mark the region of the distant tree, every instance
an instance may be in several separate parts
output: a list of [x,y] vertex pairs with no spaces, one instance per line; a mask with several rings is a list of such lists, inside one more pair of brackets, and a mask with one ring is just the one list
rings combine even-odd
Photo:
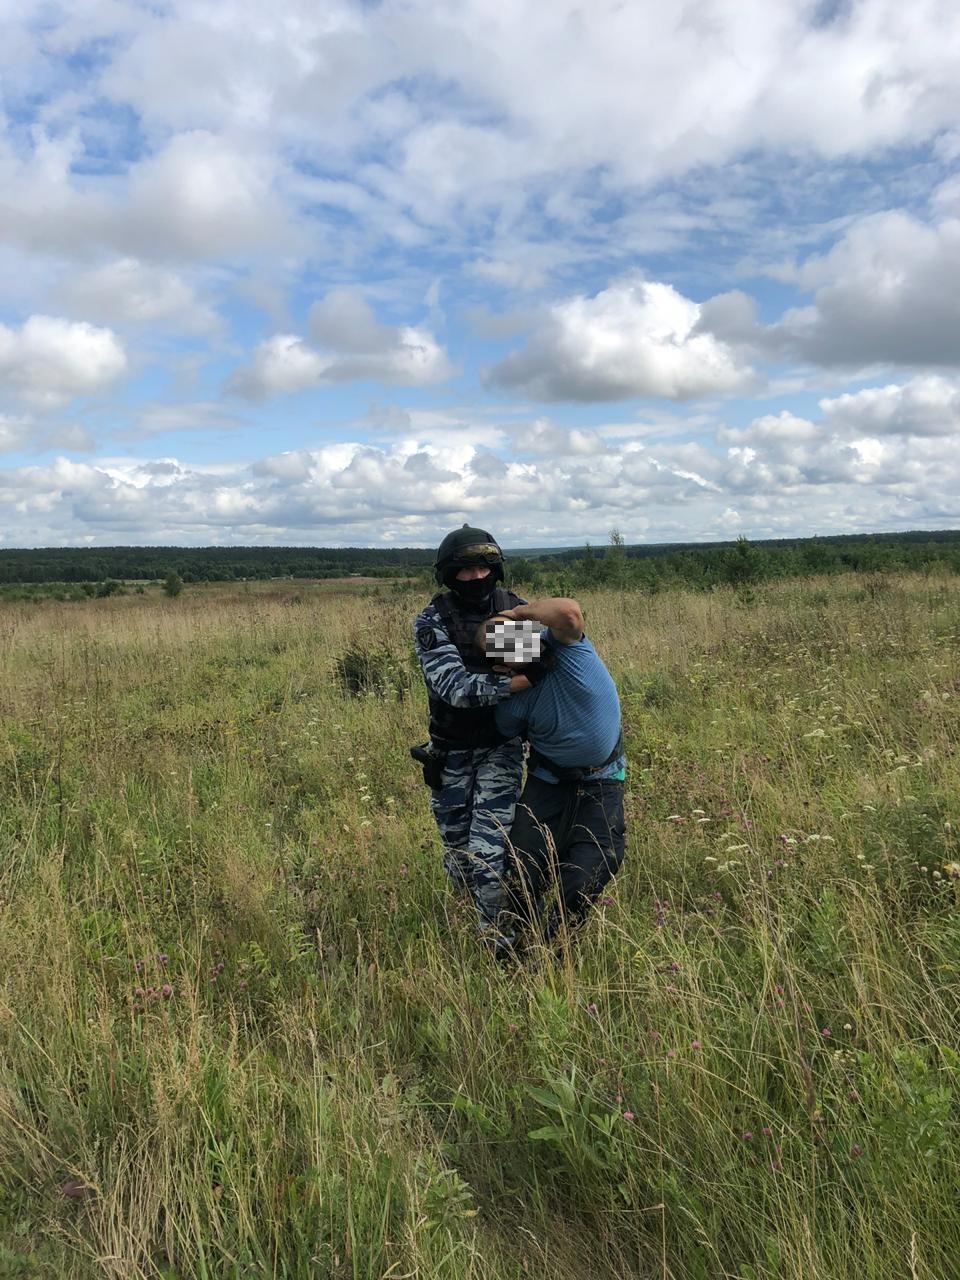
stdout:
[[765,576],[765,556],[762,550],[752,545],[745,536],[739,536],[733,548],[724,555],[723,576],[726,582],[736,585],[757,581]]
[[613,527],[609,535],[609,548],[604,558],[604,565],[600,579],[622,588],[626,583],[628,575],[628,570],[625,539],[618,527]]
[[511,558],[508,563],[509,568],[510,578],[513,582],[524,583],[530,583],[535,572],[535,567],[531,561],[525,557],[521,557],[515,559]]
[[167,574],[163,582],[162,588],[164,592],[168,597],[173,598],[178,597],[183,588],[184,583],[180,575],[174,570],[170,570]]

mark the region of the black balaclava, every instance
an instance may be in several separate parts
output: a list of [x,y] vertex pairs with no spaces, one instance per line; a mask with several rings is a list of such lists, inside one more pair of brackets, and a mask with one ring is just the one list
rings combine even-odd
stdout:
[[485,578],[480,578],[464,581],[455,579],[457,568],[455,567],[444,577],[444,582],[452,592],[472,607],[479,607],[491,598],[496,587],[497,581],[495,573],[491,570]]

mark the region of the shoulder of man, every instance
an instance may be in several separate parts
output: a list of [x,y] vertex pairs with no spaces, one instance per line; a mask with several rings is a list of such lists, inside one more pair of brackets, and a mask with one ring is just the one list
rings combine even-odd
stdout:
[[516,607],[517,605],[530,603],[527,599],[515,593],[508,589],[503,589],[505,594],[510,600],[510,607]]
[[562,660],[564,655],[567,661],[575,661],[585,653],[598,656],[585,631],[581,635],[580,639],[569,643],[564,643],[557,639],[549,629],[545,628],[541,633],[542,641],[545,647]]
[[449,643],[450,639],[445,621],[437,607],[435,601],[431,601],[417,616],[413,625],[413,629],[416,646],[419,651],[429,652],[443,644]]

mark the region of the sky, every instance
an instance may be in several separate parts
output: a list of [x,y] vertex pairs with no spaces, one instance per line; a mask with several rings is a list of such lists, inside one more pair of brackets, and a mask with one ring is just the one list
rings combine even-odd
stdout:
[[429,546],[466,521],[514,548],[605,543],[615,528],[629,544],[960,527],[960,21],[955,0],[550,0],[187,0],[1,0],[0,26],[0,546],[159,544]]

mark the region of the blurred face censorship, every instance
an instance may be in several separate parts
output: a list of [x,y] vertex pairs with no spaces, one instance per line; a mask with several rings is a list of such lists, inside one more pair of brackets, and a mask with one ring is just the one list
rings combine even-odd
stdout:
[[498,620],[486,623],[485,634],[486,638],[485,651],[487,656],[505,663],[527,663],[539,660],[540,656],[541,638],[538,624],[531,621]]

